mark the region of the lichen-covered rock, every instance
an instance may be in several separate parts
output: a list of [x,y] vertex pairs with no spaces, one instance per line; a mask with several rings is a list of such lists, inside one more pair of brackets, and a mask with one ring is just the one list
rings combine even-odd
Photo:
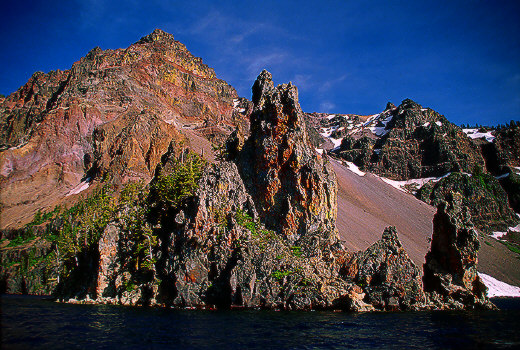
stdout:
[[377,309],[390,311],[419,309],[423,307],[426,299],[423,290],[421,278],[422,274],[420,270],[409,257],[398,238],[395,227],[386,227],[381,239],[365,250],[354,254],[351,260],[346,263],[343,268],[343,273],[357,284],[363,288],[365,302],[372,305]]
[[513,125],[513,123],[508,127],[501,128],[495,132],[495,138],[493,142],[496,152],[496,160],[499,165],[501,173],[505,173],[508,168],[512,169],[516,167],[520,167],[520,123],[517,123]]
[[433,303],[438,303],[436,307],[457,309],[468,308],[494,308],[487,297],[487,288],[480,279],[476,268],[478,260],[477,255],[480,246],[478,235],[471,222],[468,209],[462,206],[462,195],[455,193],[448,201],[440,204],[434,218],[434,224],[431,247],[425,258],[423,283],[425,292],[431,293],[431,299]]
[[247,140],[236,161],[245,184],[255,203],[261,219],[269,229],[273,229],[290,241],[294,243],[306,235],[317,235],[320,231],[324,239],[336,240],[335,220],[337,215],[336,200],[337,187],[334,172],[309,144],[304,117],[299,104],[297,88],[290,83],[274,87],[270,73],[263,70],[253,85],[253,97],[254,109],[251,115],[251,135]]
[[115,285],[115,281],[117,277],[121,273],[120,269],[121,265],[118,257],[120,233],[119,228],[113,223],[109,223],[105,229],[98,243],[99,255],[99,263],[97,277],[96,292],[96,296],[102,297],[113,296],[115,295],[115,290],[118,286]]
[[510,172],[509,175],[499,180],[502,187],[507,194],[510,207],[517,213],[520,213],[520,175],[514,172]]
[[[160,304],[189,307],[256,307],[272,309],[290,309],[349,308],[347,301],[351,285],[339,277],[330,244],[323,242],[321,247],[314,241],[313,249],[292,245],[285,239],[263,225],[258,214],[252,197],[248,193],[235,163],[226,161],[211,165],[205,169],[195,196],[173,211],[164,213],[159,234],[165,242],[165,249],[156,266],[163,266],[156,272],[162,281],[156,299]],[[177,220],[181,212],[182,220]],[[365,304],[359,303],[359,309]]]

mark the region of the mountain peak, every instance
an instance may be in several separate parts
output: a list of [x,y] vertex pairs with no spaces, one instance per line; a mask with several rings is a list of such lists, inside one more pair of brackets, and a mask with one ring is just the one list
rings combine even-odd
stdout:
[[396,107],[392,102],[388,102],[385,108],[385,111],[393,109],[397,108]]
[[274,84],[272,80],[272,74],[264,69],[259,75],[253,85],[252,90],[252,101],[255,106],[263,107],[263,103],[261,100],[267,93],[274,89]]
[[172,41],[174,40],[174,36],[160,29],[155,29],[153,32],[141,38],[138,42],[139,43],[150,43],[158,41]]
[[408,99],[403,100],[401,104],[401,105],[403,108],[420,109],[423,107],[417,103],[416,102],[412,100],[407,98]]

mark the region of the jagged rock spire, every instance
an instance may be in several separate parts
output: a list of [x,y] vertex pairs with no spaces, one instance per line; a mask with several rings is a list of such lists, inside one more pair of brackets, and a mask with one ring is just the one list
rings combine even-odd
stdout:
[[252,88],[254,108],[251,118],[251,134],[238,160],[243,176],[247,178],[250,189],[260,214],[267,226],[275,230],[293,242],[305,236],[310,236],[317,231],[326,232],[329,238],[336,237],[335,225],[336,211],[336,195],[337,187],[333,171],[319,158],[311,147],[307,137],[305,121],[298,100],[298,90],[292,83],[274,86],[271,74],[265,70],[259,75]]
[[480,245],[477,233],[470,219],[470,214],[468,208],[462,206],[462,196],[458,193],[452,193],[451,198],[439,205],[433,221],[433,233],[430,251],[426,255],[424,267],[424,288],[426,292],[433,293],[433,297],[440,296],[443,303],[447,303],[454,307],[490,307],[490,303],[486,296],[487,288],[480,279],[476,268],[478,260],[477,256]]

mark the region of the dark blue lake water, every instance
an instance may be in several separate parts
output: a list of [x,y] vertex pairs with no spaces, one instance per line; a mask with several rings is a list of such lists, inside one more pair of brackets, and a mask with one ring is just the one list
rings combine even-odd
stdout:
[[90,349],[161,349],[165,348],[184,349],[317,349],[443,348],[520,348],[520,299],[504,299],[495,301],[503,310],[480,312],[427,312],[355,314],[324,312],[219,311],[193,311],[96,305],[82,305],[60,304],[37,297],[9,296],[2,295],[1,300],[1,349],[69,349],[73,348]]

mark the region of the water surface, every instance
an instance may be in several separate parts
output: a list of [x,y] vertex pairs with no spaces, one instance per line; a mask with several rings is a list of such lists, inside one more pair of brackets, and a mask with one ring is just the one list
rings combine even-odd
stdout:
[[325,312],[220,311],[181,310],[97,305],[77,305],[56,303],[39,297],[15,296],[3,295],[1,301],[1,349],[111,349],[115,348],[134,349],[359,349],[394,348],[398,349],[453,348],[520,348],[520,299],[508,299],[494,300],[502,311],[373,313],[358,314]]

